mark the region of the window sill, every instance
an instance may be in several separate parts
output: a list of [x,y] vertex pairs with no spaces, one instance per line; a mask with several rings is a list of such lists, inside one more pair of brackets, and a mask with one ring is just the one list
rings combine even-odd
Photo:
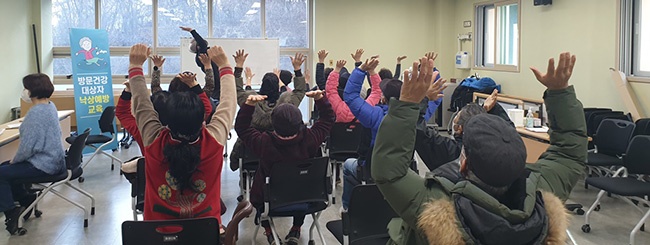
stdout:
[[650,77],[631,76],[630,76],[627,76],[627,80],[630,82],[637,83],[650,83]]
[[520,71],[518,66],[498,65],[493,66],[495,67],[476,66],[473,67],[474,70],[497,71],[498,72],[508,72],[519,73]]

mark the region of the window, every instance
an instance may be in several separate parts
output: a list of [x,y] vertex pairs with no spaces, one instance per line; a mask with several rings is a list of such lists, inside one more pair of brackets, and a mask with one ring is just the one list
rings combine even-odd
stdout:
[[[163,69],[163,81],[169,81],[173,75],[180,72],[180,49],[188,47],[180,47],[180,38],[191,38],[190,34],[181,30],[178,26],[188,26],[194,28],[205,38],[279,38],[280,45],[281,65],[291,67],[288,56],[300,52],[310,55],[310,1],[306,0],[186,0],[182,1],[166,0],[52,0],[53,49],[54,83],[72,83],[64,77],[71,74],[69,33],[69,28],[99,28],[107,30],[109,37],[112,71],[115,83],[122,83],[122,78],[127,72],[129,47],[136,43],[150,44],[154,52],[165,57],[166,61]],[[148,61],[145,65],[145,73],[149,74],[153,65]],[[310,66],[308,57],[306,67]]]
[[213,37],[224,38],[262,38],[261,19],[261,3],[257,0],[221,0],[215,2],[213,5]]
[[620,70],[630,76],[637,77],[650,77],[650,0],[623,0],[621,3],[621,25],[620,43],[621,47],[620,56]]
[[476,35],[475,50],[475,68],[484,69],[490,69],[508,71],[518,71],[519,61],[519,6],[518,2],[509,1],[505,2],[495,2],[487,4],[475,5],[475,31]]
[[307,4],[307,0],[266,0],[266,36],[270,38],[279,38],[281,47],[295,47],[308,48],[308,28],[307,21],[308,17]]
[[189,1],[158,0],[157,37],[158,47],[179,47],[181,37],[187,37],[191,35],[179,28],[181,26],[193,27],[201,36],[208,37],[208,5],[207,0]]

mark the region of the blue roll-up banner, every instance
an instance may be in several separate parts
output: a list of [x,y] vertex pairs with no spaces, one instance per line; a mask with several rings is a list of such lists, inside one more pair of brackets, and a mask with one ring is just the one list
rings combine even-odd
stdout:
[[[101,115],[105,107],[114,106],[114,102],[111,72],[108,35],[105,30],[93,29],[80,29],[72,28],[70,32],[71,56],[74,90],[77,131],[81,132],[87,128],[91,128],[91,135],[100,134],[99,121]],[[116,140],[103,149],[107,150],[112,149],[117,149],[118,144]],[[84,153],[92,152],[89,148],[85,148]],[[110,133],[105,133],[104,135],[111,137]]]

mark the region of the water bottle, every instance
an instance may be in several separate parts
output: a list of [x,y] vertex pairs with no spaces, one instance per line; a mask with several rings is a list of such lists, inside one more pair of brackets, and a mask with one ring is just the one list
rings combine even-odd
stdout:
[[532,109],[529,108],[529,109],[526,116],[525,125],[526,128],[533,128],[534,126],[534,118],[533,114]]

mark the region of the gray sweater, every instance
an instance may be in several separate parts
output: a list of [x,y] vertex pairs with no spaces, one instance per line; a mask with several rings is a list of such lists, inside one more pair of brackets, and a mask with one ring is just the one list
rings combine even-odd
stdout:
[[52,175],[62,173],[65,169],[65,155],[61,139],[61,130],[57,113],[57,109],[53,102],[46,104],[38,104],[33,106],[26,115],[19,129],[20,135],[20,145],[12,163],[29,162],[36,168],[44,172]]

